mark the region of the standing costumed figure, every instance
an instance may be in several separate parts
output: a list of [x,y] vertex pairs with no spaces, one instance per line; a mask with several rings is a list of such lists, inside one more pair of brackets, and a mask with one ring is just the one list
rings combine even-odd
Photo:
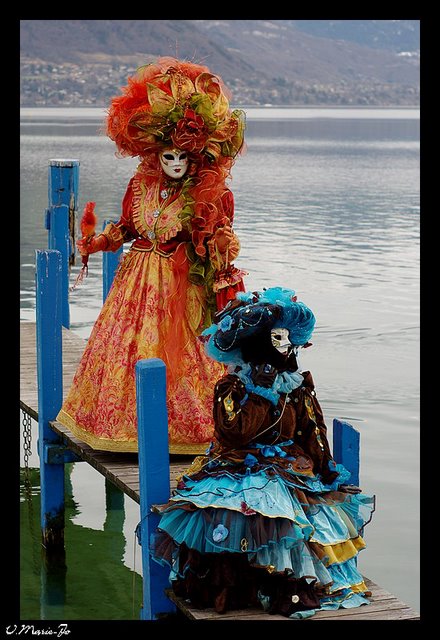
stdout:
[[357,555],[365,546],[362,533],[374,510],[375,498],[347,483],[350,473],[332,458],[323,417],[310,371],[300,371],[298,357],[300,348],[308,346],[316,322],[312,311],[297,299],[294,290],[275,287],[259,292],[241,293],[217,315],[215,323],[204,332],[207,353],[216,361],[228,364],[229,372],[220,378],[215,387],[213,401],[215,440],[205,456],[198,456],[180,480],[170,502],[160,507],[161,519],[151,542],[150,553],[154,560],[171,568],[170,580],[175,593],[200,608],[214,608],[218,613],[258,605],[270,613],[296,618],[312,616],[316,610],[354,607],[368,603],[369,592],[357,567]]
[[213,436],[212,395],[215,382],[224,371],[224,366],[207,357],[198,336],[212,321],[213,315],[238,291],[244,291],[243,272],[232,264],[239,252],[239,241],[232,228],[234,213],[233,195],[226,184],[236,157],[244,145],[244,112],[229,109],[228,92],[221,79],[204,66],[163,57],[155,63],[140,68],[119,96],[112,99],[106,123],[108,136],[114,141],[120,154],[140,158],[140,163],[126,190],[120,220],[110,224],[98,235],[80,240],[77,244],[83,257],[98,251],[115,251],[125,243],[133,241],[116,272],[114,281],[92,331],[70,390],[57,419],[93,448],[114,451],[138,451],[135,385],[135,364],[140,359],[161,358],[167,366],[167,402],[170,453],[198,454],[205,451]]

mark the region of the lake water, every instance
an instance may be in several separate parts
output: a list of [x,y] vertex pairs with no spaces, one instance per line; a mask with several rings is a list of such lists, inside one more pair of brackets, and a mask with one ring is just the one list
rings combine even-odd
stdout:
[[[419,380],[419,111],[415,109],[247,109],[247,151],[234,166],[231,186],[236,202],[235,227],[243,248],[235,264],[250,272],[245,282],[248,289],[279,285],[296,289],[299,298],[312,308],[318,320],[312,347],[303,353],[301,366],[312,371],[330,434],[333,417],[348,419],[361,433],[361,487],[377,496],[377,509],[365,532],[367,547],[359,556],[360,571],[416,609],[420,608],[419,589]],[[38,520],[39,492],[36,424],[32,423],[32,493],[22,486],[21,517],[21,619],[138,619],[141,597],[141,556],[133,535],[139,516],[137,503],[124,496],[122,508],[107,510],[104,478],[85,463],[67,465],[68,508],[66,512],[66,569],[59,598],[45,598],[40,560]],[[21,200],[20,311],[23,322],[35,319],[34,269],[36,250],[48,247],[43,215],[47,204],[48,163],[51,158],[71,158],[80,160],[79,213],[87,200],[94,200],[99,219],[118,217],[125,188],[138,162],[115,157],[113,144],[99,132],[101,109],[23,109],[21,115]],[[71,294],[71,328],[87,339],[102,303],[101,255],[92,255],[89,264],[89,278]],[[72,282],[80,266],[72,267]]]

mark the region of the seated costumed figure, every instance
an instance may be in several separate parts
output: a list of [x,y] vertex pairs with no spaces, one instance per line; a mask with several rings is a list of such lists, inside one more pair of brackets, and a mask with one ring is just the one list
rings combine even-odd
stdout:
[[218,613],[250,606],[262,607],[267,611],[295,618],[311,616],[316,610],[354,607],[368,603],[369,592],[357,567],[357,555],[366,545],[361,535],[374,510],[375,498],[348,483],[350,472],[332,459],[321,408],[317,399],[311,372],[299,370],[298,355],[300,348],[307,347],[315,325],[314,313],[298,300],[293,290],[273,286],[260,292],[240,293],[215,318],[216,322],[203,333],[206,352],[211,358],[228,366],[228,373],[219,379],[215,387],[213,413],[216,436],[205,456],[198,456],[182,478],[169,502],[161,507],[161,520],[151,542],[150,553],[156,561],[171,568],[170,579],[174,592],[199,608],[214,608]]

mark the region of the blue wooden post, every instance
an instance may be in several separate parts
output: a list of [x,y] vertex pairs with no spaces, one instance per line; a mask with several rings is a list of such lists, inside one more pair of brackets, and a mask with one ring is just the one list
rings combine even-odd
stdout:
[[38,411],[38,417],[41,496],[41,523],[43,544],[47,551],[64,548],[64,459],[54,465],[50,459],[51,446],[58,446],[60,439],[50,427],[49,422],[55,419],[62,403],[62,290],[62,257],[60,251],[48,250],[46,251],[37,251],[36,278],[36,333],[37,355]]
[[360,434],[352,425],[344,421],[337,419],[333,419],[333,454],[335,461],[346,467],[351,474],[350,483],[359,487],[360,453]]
[[66,328],[70,328],[70,314],[68,294],[69,286],[69,255],[70,251],[69,226],[69,208],[65,205],[51,207],[48,211],[50,212],[49,221],[49,227],[48,248],[51,250],[57,250],[61,256],[61,301],[61,305],[62,323]]
[[[104,302],[112,285],[116,269],[119,263],[121,256],[123,252],[123,248],[121,246],[116,252],[108,251],[102,252],[103,260],[103,302]],[[113,221],[106,219],[103,224],[103,229],[109,223]]]
[[152,560],[149,553],[149,544],[151,535],[156,530],[160,517],[151,511],[152,505],[168,503],[170,495],[169,468],[168,425],[166,402],[166,368],[164,362],[156,358],[136,362],[136,380],[139,462],[140,498],[140,542],[142,546],[143,586],[143,606],[140,617],[144,620],[155,620],[162,614],[176,610],[174,606],[164,593],[165,589],[170,586],[168,581],[169,571]]
[[125,545],[125,537],[123,532],[125,517],[125,500],[123,491],[106,478],[105,482],[106,516],[103,528],[106,534],[103,539],[105,543],[105,550],[110,554],[113,561],[124,561]]
[[53,616],[60,616],[60,607],[64,605],[66,601],[66,584],[67,568],[64,548],[60,548],[55,555],[53,552],[43,554],[40,572],[40,619],[44,620],[49,619],[54,619]]
[[123,531],[123,525],[125,518],[125,500],[123,491],[105,477],[105,489],[106,511],[106,519],[104,525],[104,531],[114,531],[122,533]]
[[46,227],[49,231],[48,248],[60,251],[62,258],[62,323],[68,329],[70,325],[70,317],[68,296],[69,292],[69,266],[74,263],[75,248],[74,244],[75,238],[75,214],[77,206],[79,175],[79,160],[49,160],[48,196],[49,207],[46,213]]

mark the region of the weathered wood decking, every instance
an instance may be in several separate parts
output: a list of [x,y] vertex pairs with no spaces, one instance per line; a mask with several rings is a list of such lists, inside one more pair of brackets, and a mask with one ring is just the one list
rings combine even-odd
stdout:
[[[63,441],[71,450],[138,503],[140,503],[138,457],[136,453],[115,453],[95,450],[77,438],[63,425],[55,421],[51,423],[53,430],[62,437]],[[20,405],[33,419],[38,420],[38,405],[36,359],[36,327],[34,323],[27,322],[20,325],[21,348],[20,353],[21,358],[20,369]],[[85,346],[85,340],[70,330],[63,328],[63,395],[65,396],[71,384],[72,380]],[[174,456],[170,463],[170,484],[172,490],[176,485],[176,478],[190,463],[190,458]]]
[[[346,620],[357,621],[380,620],[420,620],[419,615],[409,607],[394,596],[365,577],[365,583],[372,593],[371,604],[351,609],[344,609],[324,611],[319,611],[307,620]],[[202,620],[229,621],[233,620],[252,621],[293,621],[286,617],[276,614],[272,615],[267,614],[255,608],[231,611],[219,615],[212,609],[198,610],[175,596],[170,589],[168,596],[186,615],[191,620]]]
[[[55,421],[51,423],[52,428],[61,436],[66,446],[134,500],[140,504],[138,455],[133,453],[115,453],[96,451],[75,437],[66,427]],[[308,620],[420,620],[419,614],[388,592],[366,578],[366,583],[372,592],[371,605],[352,609],[318,612]],[[36,358],[36,327],[34,323],[26,322],[20,324],[20,407],[38,421],[38,404]],[[250,621],[289,620],[283,616],[266,614],[256,609],[233,611],[220,615],[211,610],[198,610],[176,597],[170,592],[169,597],[186,616],[193,620],[235,620]],[[67,392],[85,346],[85,341],[72,331],[63,328],[63,395]],[[189,464],[189,459],[175,458],[170,461],[170,484],[172,490],[176,485],[176,479]]]

